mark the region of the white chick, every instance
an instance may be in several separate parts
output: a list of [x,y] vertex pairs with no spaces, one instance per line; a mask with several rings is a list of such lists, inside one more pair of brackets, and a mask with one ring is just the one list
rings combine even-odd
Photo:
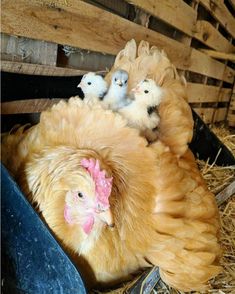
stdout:
[[84,102],[88,103],[89,102],[98,102],[102,100],[107,92],[108,88],[107,82],[105,81],[103,77],[93,72],[89,72],[83,76],[80,82],[77,87],[81,88],[84,94]]
[[147,130],[152,130],[156,128],[159,123],[160,118],[155,110],[160,103],[162,99],[163,93],[162,89],[158,86],[156,84],[152,79],[146,79],[138,84],[132,91],[134,92],[135,96],[135,100],[125,107],[118,110],[119,113],[128,120],[129,126],[139,129],[141,134]]
[[124,70],[118,70],[113,73],[111,81],[111,84],[107,93],[104,98],[103,102],[106,107],[111,109],[115,111],[124,106],[128,105],[131,101],[127,98],[128,80],[128,73]]

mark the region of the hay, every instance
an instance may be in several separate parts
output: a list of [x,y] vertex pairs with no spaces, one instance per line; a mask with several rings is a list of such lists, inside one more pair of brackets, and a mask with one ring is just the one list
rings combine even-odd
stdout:
[[[223,256],[221,260],[221,265],[223,268],[223,272],[216,277],[210,280],[210,289],[204,292],[189,292],[196,294],[202,293],[219,294],[231,294],[235,293],[235,195],[232,195],[228,200],[219,207],[219,210],[221,218],[221,244],[223,251]],[[216,194],[217,194],[230,184],[235,178],[235,166],[221,167],[215,165],[215,162],[211,165],[206,162],[201,160],[197,160],[198,165],[203,177],[208,185],[209,190]],[[229,130],[223,126],[217,127],[212,125],[211,129],[235,156],[235,134],[231,134]],[[170,287],[160,280],[158,284],[152,292],[152,294],[186,294],[186,292],[176,290]],[[122,294],[127,292],[133,285],[138,278],[137,278],[120,286],[118,289],[106,291],[107,292],[92,291],[92,293]],[[218,156],[220,151],[219,151],[217,155]]]

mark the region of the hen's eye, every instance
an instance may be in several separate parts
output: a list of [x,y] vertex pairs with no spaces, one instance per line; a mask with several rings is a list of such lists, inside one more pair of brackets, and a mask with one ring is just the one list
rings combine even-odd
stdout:
[[79,193],[77,194],[79,198],[83,198],[84,197],[82,193],[81,192],[77,192]]
[[144,93],[146,93],[146,94],[150,92],[147,90],[145,90]]
[[91,85],[91,82],[87,82],[88,85]]

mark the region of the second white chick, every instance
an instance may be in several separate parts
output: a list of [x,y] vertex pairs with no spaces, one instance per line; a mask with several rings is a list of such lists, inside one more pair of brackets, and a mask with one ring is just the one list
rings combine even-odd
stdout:
[[127,97],[128,81],[128,73],[124,70],[118,70],[113,73],[110,86],[107,93],[104,98],[103,101],[103,105],[104,103],[105,107],[113,110],[116,111],[120,108],[130,103],[130,101]]
[[108,88],[107,82],[105,81],[103,77],[93,72],[89,72],[83,76],[80,82],[77,87],[81,88],[84,94],[84,102],[88,103],[89,102],[98,102],[102,100],[107,92]]
[[125,107],[121,108],[118,112],[124,117],[128,120],[128,125],[135,128],[139,129],[140,133],[150,130],[151,131],[157,127],[160,121],[160,118],[156,112],[151,110],[155,109],[160,103],[162,99],[163,93],[161,87],[157,86],[153,80],[149,79],[145,79],[145,80],[139,83],[132,91],[135,95],[135,100]]

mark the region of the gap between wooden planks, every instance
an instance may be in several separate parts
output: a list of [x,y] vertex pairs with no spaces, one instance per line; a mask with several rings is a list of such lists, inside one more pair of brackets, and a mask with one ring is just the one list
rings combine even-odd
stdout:
[[67,68],[44,65],[20,62],[8,61],[2,60],[0,66],[1,71],[4,71],[14,73],[19,73],[31,75],[35,75],[56,76],[78,76],[83,75],[88,72],[86,71],[75,69]]

